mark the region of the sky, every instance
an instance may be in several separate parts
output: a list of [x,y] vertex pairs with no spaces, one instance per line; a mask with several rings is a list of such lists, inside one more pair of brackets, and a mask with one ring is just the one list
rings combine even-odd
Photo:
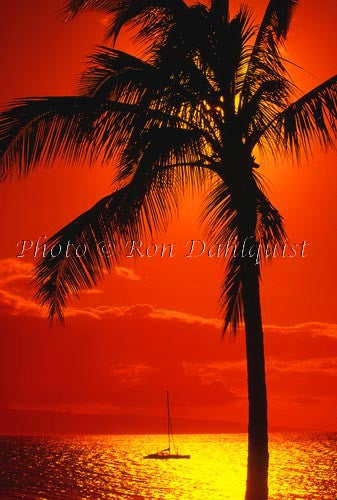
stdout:
[[[43,236],[50,236],[110,191],[114,168],[104,166],[76,168],[57,163],[54,168],[40,168],[29,177],[0,184],[1,241],[0,246],[0,433],[28,433],[93,432],[98,433],[165,432],[165,390],[170,389],[175,432],[224,432],[245,431],[247,424],[247,396],[243,333],[239,330],[236,340],[227,336],[221,342],[221,315],[218,304],[219,287],[224,273],[224,261],[206,257],[186,258],[186,242],[205,238],[198,220],[202,200],[187,198],[178,217],[156,243],[173,243],[175,257],[126,258],[97,287],[71,303],[64,327],[50,327],[44,311],[36,306],[30,281],[34,263],[31,252],[19,259],[17,242],[24,239],[36,241]],[[337,318],[335,303],[336,249],[336,152],[318,152],[299,167],[288,162],[276,165],[269,158],[261,167],[268,181],[270,197],[284,216],[290,243],[308,243],[304,257],[277,259],[263,270],[262,301],[269,399],[270,430],[336,430]],[[56,17],[60,1],[23,0],[19,3],[3,0],[0,5],[1,78],[0,83],[1,106],[20,96],[65,95],[74,94],[76,79],[94,45],[103,43],[104,15],[86,14],[65,25]],[[307,70],[292,69],[292,73],[300,88],[306,91],[336,73],[336,0],[325,0],[323,9],[313,0],[302,1],[296,12],[285,55]],[[259,16],[267,2],[260,0],[249,2]],[[125,34],[119,43],[121,49],[128,50],[130,45]],[[143,248],[152,243],[150,239],[143,242]]]

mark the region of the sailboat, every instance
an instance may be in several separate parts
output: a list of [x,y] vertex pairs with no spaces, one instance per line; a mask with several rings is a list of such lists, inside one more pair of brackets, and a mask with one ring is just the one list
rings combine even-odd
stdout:
[[[178,453],[178,449],[175,444],[174,439],[172,428],[171,416],[170,411],[169,393],[167,390],[167,406],[168,424],[167,428],[168,440],[168,447],[162,450],[152,454],[148,454],[142,458],[147,459],[190,459],[190,455],[182,455]],[[173,450],[173,452],[170,451]]]

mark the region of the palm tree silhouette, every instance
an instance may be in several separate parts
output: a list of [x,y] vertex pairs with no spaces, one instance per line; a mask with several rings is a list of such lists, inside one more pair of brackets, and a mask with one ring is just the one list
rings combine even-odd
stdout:
[[[35,167],[61,158],[69,162],[114,164],[116,185],[114,191],[51,237],[48,245],[86,244],[87,252],[79,259],[74,252],[41,259],[36,270],[37,299],[48,307],[50,317],[62,319],[68,297],[94,285],[122,256],[125,241],[139,239],[149,231],[153,234],[163,231],[174,216],[185,191],[206,189],[207,195],[202,216],[210,237],[220,243],[236,240],[241,246],[248,237],[253,245],[283,244],[286,238],[281,215],[267,198],[254,155],[255,149],[274,158],[290,154],[297,159],[315,143],[327,149],[336,139],[337,97],[337,75],[331,78],[301,97],[287,70],[288,63],[280,52],[286,37],[297,0],[270,0],[261,23],[256,25],[249,9],[243,6],[234,17],[230,17],[228,0],[212,0],[209,5],[197,4],[189,6],[182,0],[69,0],[63,13],[69,20],[83,10],[98,9],[110,17],[106,36],[114,42],[125,25],[134,29],[136,42],[143,50],[142,59],[110,47],[99,47],[82,75],[77,96],[20,99],[12,104],[0,117],[0,174],[2,181],[15,174],[25,176]],[[259,291],[260,265],[243,253],[229,260],[221,292],[221,301],[224,311],[224,333],[228,328],[234,335],[241,321],[245,324],[249,406],[248,466],[246,499],[266,499],[268,495],[268,454],[267,403],[262,322]],[[115,250],[110,256],[102,252],[99,242]]]

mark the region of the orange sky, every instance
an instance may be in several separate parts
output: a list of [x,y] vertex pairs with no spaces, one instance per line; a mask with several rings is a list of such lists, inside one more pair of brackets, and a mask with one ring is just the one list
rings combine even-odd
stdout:
[[[47,321],[33,303],[29,281],[32,259],[16,259],[16,241],[50,235],[109,191],[112,174],[110,168],[79,169],[60,165],[54,169],[41,169],[26,179],[1,185],[0,305],[1,333],[0,365],[1,395],[0,432],[124,432],[164,430],[162,419],[165,388],[171,390],[177,431],[218,431],[245,430],[247,410],[243,334],[234,342],[228,337],[220,344],[219,314],[217,299],[222,273],[222,265],[209,258],[185,259],[184,241],[203,237],[197,219],[199,201],[186,201],[180,218],[159,241],[175,244],[176,256],[172,259],[127,259],[94,292],[83,294],[80,301],[73,304],[64,329],[49,328]],[[336,430],[337,328],[335,289],[337,239],[335,230],[336,204],[336,154],[331,152],[326,155],[321,153],[300,168],[289,165],[264,165],[263,170],[270,182],[271,197],[285,217],[289,237],[292,242],[308,241],[307,258],[278,260],[264,270],[262,296],[266,343],[270,422],[271,429],[303,429]],[[102,41],[104,16],[84,15],[68,25],[58,22],[56,14],[59,1],[23,0],[19,7],[10,0],[2,0],[0,7],[1,69],[1,104],[20,96],[72,94],[75,80],[94,44]],[[307,69],[308,73],[294,71],[298,83],[305,91],[336,72],[336,0],[325,0],[323,11],[314,0],[301,1],[295,16],[286,56]],[[259,13],[266,2],[260,0],[249,2]]]

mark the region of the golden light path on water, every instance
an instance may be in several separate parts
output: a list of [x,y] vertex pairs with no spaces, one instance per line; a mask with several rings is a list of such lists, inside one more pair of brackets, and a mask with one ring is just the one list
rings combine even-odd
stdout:
[[[156,451],[166,446],[165,436],[71,436],[49,437],[0,437],[0,498],[63,499],[117,499],[174,500],[214,500],[218,499],[243,500],[245,489],[246,457],[246,436],[242,434],[233,434],[215,435],[177,435],[178,452],[191,454],[191,460],[144,460],[142,455]],[[284,500],[307,499],[332,500],[336,499],[337,483],[336,450],[337,434],[272,434],[270,449],[270,472],[269,479],[271,500],[280,499]]]

